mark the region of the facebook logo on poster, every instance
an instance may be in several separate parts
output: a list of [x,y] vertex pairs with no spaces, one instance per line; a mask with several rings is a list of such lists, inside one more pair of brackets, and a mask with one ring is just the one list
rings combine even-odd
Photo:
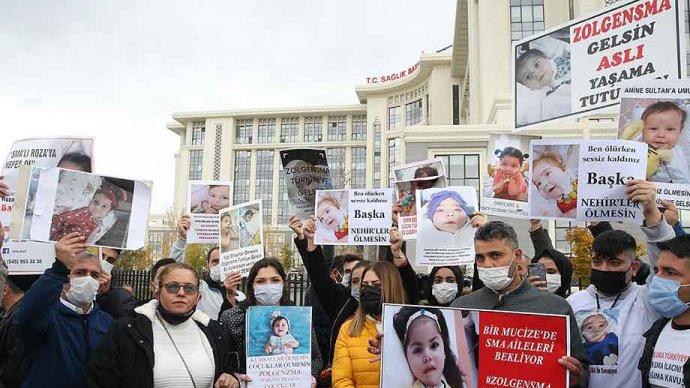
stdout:
[[2,248],[2,254],[9,254],[10,250],[9,248]]

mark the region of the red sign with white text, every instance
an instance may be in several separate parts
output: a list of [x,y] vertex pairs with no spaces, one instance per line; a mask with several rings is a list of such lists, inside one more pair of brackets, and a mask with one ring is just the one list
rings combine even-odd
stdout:
[[479,343],[478,387],[539,387],[566,388],[568,383],[566,369],[558,364],[558,358],[568,355],[568,329],[569,325],[567,316],[536,315],[518,314],[493,311],[479,311]]

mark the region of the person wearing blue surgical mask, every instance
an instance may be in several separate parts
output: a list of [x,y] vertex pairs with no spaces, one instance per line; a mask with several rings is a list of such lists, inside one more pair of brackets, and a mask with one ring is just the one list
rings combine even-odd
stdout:
[[655,268],[656,274],[648,285],[648,296],[649,303],[661,316],[644,335],[646,341],[643,353],[639,363],[639,368],[642,374],[642,387],[662,386],[669,387],[690,387],[690,235],[683,235],[659,244],[660,253]]
[[[249,307],[254,306],[295,306],[294,302],[290,300],[287,285],[287,276],[281,263],[276,258],[265,258],[256,262],[250,270],[247,281],[246,299],[220,315],[220,323],[224,330],[226,335],[236,351],[235,354],[230,354],[230,359],[238,365],[230,365],[240,373],[239,377],[240,381],[251,381],[250,377],[246,375],[246,314]],[[312,329],[311,352],[311,361],[313,381],[315,387],[315,382],[321,371],[323,362],[317,342]]]

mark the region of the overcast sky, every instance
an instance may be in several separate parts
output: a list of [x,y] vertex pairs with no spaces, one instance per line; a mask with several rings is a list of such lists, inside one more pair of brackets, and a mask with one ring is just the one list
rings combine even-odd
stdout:
[[171,207],[173,198],[174,156],[179,147],[179,137],[165,128],[175,111],[276,107],[357,103],[354,86],[364,82],[365,77],[396,72],[415,63],[422,51],[431,52],[452,44],[456,1],[450,0],[361,0],[153,1],[107,1],[3,0],[0,15],[0,121],[0,159],[4,160],[13,140],[29,137],[86,135],[95,137],[95,173],[154,181],[152,212],[160,213]]

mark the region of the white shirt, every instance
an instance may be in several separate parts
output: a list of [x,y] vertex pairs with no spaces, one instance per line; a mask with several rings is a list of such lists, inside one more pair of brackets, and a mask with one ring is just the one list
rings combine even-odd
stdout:
[[585,345],[586,355],[593,358],[595,354],[599,352],[598,358],[604,357],[598,365],[590,365],[590,388],[604,388],[623,387],[630,388],[641,387],[641,374],[638,368],[638,363],[643,353],[645,340],[643,335],[659,317],[647,300],[647,287],[631,283],[629,287],[622,293],[615,303],[616,296],[605,296],[599,293],[599,312],[597,308],[596,288],[592,284],[585,290],[576,293],[567,298],[572,308],[581,332],[583,331],[583,324],[598,313],[607,320],[608,325],[606,338],[599,342],[588,342],[583,334],[582,340]]
[[660,387],[681,388],[685,387],[683,381],[683,368],[685,364],[690,356],[690,329],[682,330],[677,330],[672,327],[670,320],[663,329],[655,346],[649,376],[649,382],[652,387]]
[[[164,322],[174,342],[182,356],[193,377],[197,387],[212,387],[214,382],[215,366],[212,349],[206,337],[192,318],[178,325],[172,325]],[[155,357],[155,362],[153,370],[154,388],[163,388],[192,387],[192,382],[186,369],[171,340],[168,336],[159,319],[155,318],[152,323],[153,339],[153,350]]]

